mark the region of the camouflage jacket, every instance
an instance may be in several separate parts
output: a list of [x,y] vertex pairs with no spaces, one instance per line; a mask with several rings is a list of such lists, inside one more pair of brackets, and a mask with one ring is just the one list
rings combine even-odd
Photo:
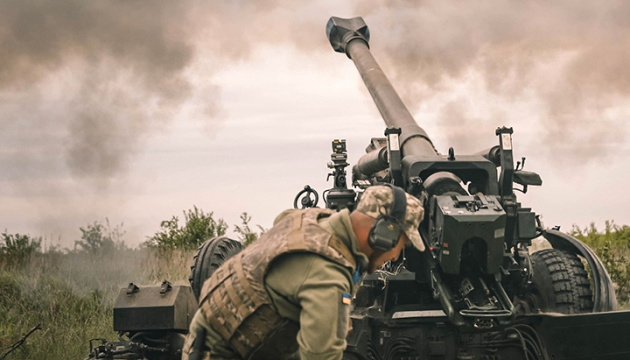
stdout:
[[[243,358],[261,359],[270,358],[280,358],[297,351],[296,335],[301,326],[309,327],[301,316],[291,315],[292,311],[286,311],[289,305],[277,307],[271,296],[285,298],[287,304],[292,304],[298,309],[315,299],[291,299],[282,295],[275,291],[269,291],[265,284],[265,278],[270,267],[276,260],[285,261],[289,254],[303,255],[314,255],[345,269],[345,274],[350,274],[356,270],[356,258],[353,249],[332,232],[319,225],[318,220],[331,214],[329,210],[311,209],[288,213],[266,234],[242,252],[224,264],[204,285],[200,310],[208,324],[221,338]],[[332,308],[332,304],[345,302],[349,295],[342,292],[349,286],[341,286],[335,299],[322,299],[327,304],[321,304]],[[347,305],[345,309],[343,324],[347,325]],[[344,337],[337,325],[336,336]],[[324,333],[330,334],[331,329],[320,329]],[[326,288],[326,280],[320,285]],[[301,342],[306,352],[307,346]],[[270,280],[279,279],[272,276]]]

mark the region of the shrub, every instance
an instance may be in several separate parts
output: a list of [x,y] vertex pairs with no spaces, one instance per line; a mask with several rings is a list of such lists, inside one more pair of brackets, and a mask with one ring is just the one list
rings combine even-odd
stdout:
[[213,217],[213,212],[206,213],[202,210],[194,206],[193,210],[184,211],[184,225],[180,226],[178,217],[173,216],[171,220],[162,221],[160,225],[161,230],[156,233],[144,243],[147,246],[165,250],[178,249],[194,249],[201,245],[204,241],[210,238],[224,235],[228,227],[223,219],[215,220]]
[[35,253],[40,251],[41,247],[42,238],[33,238],[28,235],[10,234],[5,229],[5,232],[1,234],[0,249],[0,263],[10,266],[13,265],[22,265]]
[[620,226],[611,221],[606,221],[604,231],[600,232],[592,222],[589,226],[582,229],[574,225],[570,234],[591,247],[601,259],[612,280],[616,285],[616,291],[617,299],[621,307],[627,307],[630,300],[630,226]]
[[234,225],[235,231],[239,236],[239,240],[244,244],[242,245],[247,246],[257,239],[267,231],[260,225],[255,225],[259,230],[259,232],[252,231],[249,225],[251,218],[246,212],[243,212],[240,217],[242,222],[242,226]]
[[110,226],[109,219],[106,219],[106,225],[103,225],[96,221],[92,224],[88,224],[86,228],[79,228],[82,233],[81,240],[75,241],[75,252],[79,246],[81,250],[92,254],[109,253],[116,249],[125,249],[126,247],[123,240],[124,232],[122,229],[122,224],[118,225],[113,228]]

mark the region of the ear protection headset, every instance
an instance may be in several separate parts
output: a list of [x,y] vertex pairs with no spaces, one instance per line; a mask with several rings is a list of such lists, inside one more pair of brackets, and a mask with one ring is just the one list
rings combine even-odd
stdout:
[[376,223],[372,227],[368,236],[368,244],[374,251],[383,253],[392,249],[397,245],[402,232],[401,224],[403,223],[406,213],[407,202],[405,192],[399,187],[388,184],[384,184],[391,188],[393,193],[393,200],[389,214],[382,214],[376,219]]

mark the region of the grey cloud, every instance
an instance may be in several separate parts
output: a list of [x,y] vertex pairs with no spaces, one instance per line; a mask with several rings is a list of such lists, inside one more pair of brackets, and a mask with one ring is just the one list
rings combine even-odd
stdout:
[[[529,119],[506,119],[529,128],[539,126],[541,142],[550,146],[548,155],[559,151],[578,162],[608,154],[606,144],[618,138],[629,129],[606,111],[622,103],[619,98],[630,96],[630,72],[626,71],[630,45],[630,4],[622,1],[583,2],[559,1],[550,3],[501,1],[489,3],[464,3],[453,1],[436,2],[384,0],[375,3],[357,5],[357,10],[368,19],[373,30],[373,40],[382,50],[388,70],[407,102],[417,109],[423,102],[438,94],[452,90],[449,85],[465,79],[472,72],[481,74],[487,90],[507,103],[524,96],[532,96],[539,103],[532,113],[540,112],[539,123]],[[578,149],[585,141],[592,147],[589,151],[572,153],[572,144]],[[479,119],[469,119],[460,124],[467,127],[480,126]],[[554,147],[559,138],[564,140],[562,146]],[[453,115],[447,106],[442,115]],[[593,131],[593,127],[609,129],[607,131]],[[469,101],[474,101],[476,94],[469,94]],[[495,114],[487,113],[489,119],[495,118]]]

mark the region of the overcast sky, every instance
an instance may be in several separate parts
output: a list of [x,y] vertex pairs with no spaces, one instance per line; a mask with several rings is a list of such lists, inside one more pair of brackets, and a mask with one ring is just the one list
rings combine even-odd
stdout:
[[268,228],[276,214],[292,205],[294,195],[308,183],[320,192],[333,185],[326,182],[331,139],[347,138],[351,164],[360,157],[372,136],[382,136],[384,125],[351,61],[331,49],[324,32],[329,16],[363,16],[371,30],[371,50],[416,118],[443,154],[452,145],[460,155],[496,145],[495,128],[502,125],[514,127],[515,158],[527,157],[526,170],[539,172],[544,184],[518,199],[542,215],[547,226],[562,225],[563,229],[614,220],[617,224],[630,224],[628,205],[630,89],[630,3],[623,1],[560,1],[552,3],[499,1],[477,5],[446,1],[436,3],[386,0],[370,2],[309,1],[229,1],[152,2],[59,0],[54,2],[6,0],[0,3],[0,212],[0,228],[11,233],[28,233],[70,247],[80,235],[79,228],[95,221],[124,224],[127,243],[138,244],[158,230],[160,221],[196,206],[236,225],[240,212],[247,211],[256,223]]

